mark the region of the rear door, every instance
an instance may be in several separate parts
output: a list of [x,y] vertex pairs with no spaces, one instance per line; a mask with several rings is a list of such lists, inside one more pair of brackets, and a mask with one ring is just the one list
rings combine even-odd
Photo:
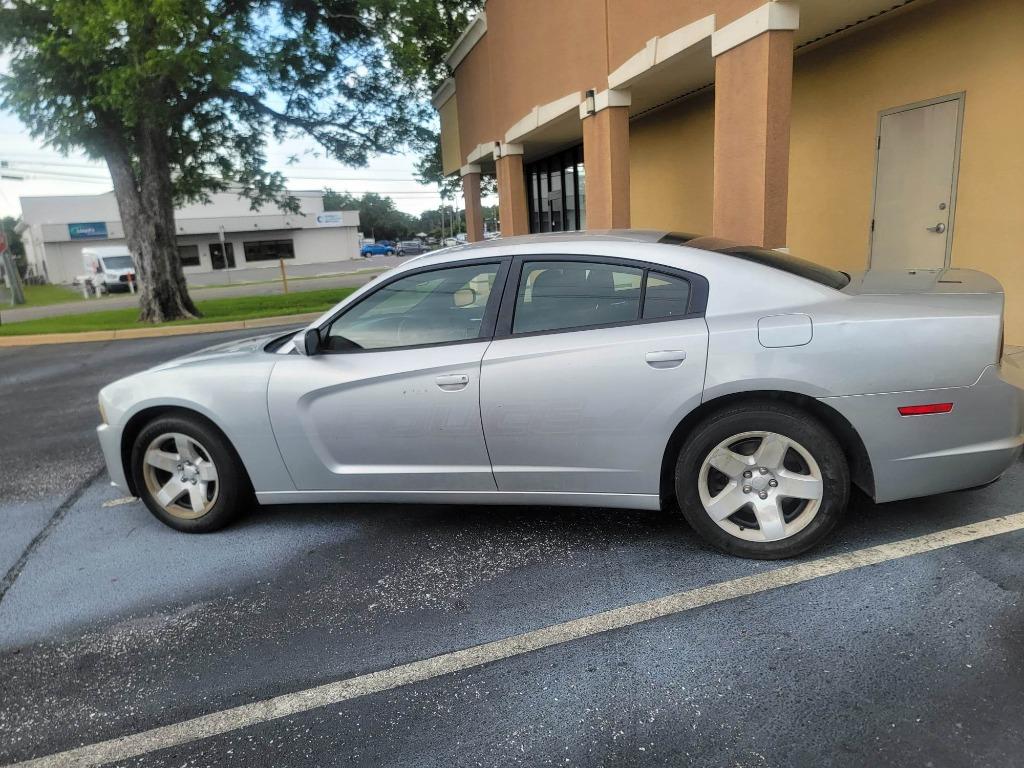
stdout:
[[492,335],[505,268],[499,260],[436,266],[403,273],[347,308],[321,330],[324,353],[312,356],[286,356],[273,368],[268,393],[268,405],[276,440],[298,490],[373,491],[495,491],[479,415],[480,362]]
[[495,479],[500,491],[630,494],[658,494],[662,459],[669,438],[682,417],[700,403],[706,363],[708,332],[703,316],[708,284],[702,277],[630,261],[585,257],[558,256],[549,258],[521,257],[512,265],[495,339],[484,355],[481,376],[481,415]]

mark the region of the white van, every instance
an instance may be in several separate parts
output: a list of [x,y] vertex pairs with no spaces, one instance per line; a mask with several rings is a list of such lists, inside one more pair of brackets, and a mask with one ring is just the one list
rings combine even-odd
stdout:
[[97,292],[129,291],[136,278],[135,267],[129,250],[123,246],[110,246],[108,247],[87,247],[82,250],[83,263],[87,278]]

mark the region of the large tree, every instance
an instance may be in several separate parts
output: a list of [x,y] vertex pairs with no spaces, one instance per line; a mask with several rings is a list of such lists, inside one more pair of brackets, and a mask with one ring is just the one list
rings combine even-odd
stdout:
[[211,192],[237,189],[257,207],[271,203],[294,212],[298,203],[287,195],[283,177],[264,168],[267,139],[299,134],[311,136],[333,157],[351,165],[365,165],[368,155],[431,140],[422,127],[426,105],[414,97],[405,77],[395,77],[376,29],[377,13],[369,0],[5,0],[0,5],[0,51],[11,54],[10,71],[0,79],[0,104],[20,117],[32,133],[63,152],[78,148],[106,162],[111,174],[129,247],[137,258],[142,320],[155,322],[198,315],[185,284],[175,242],[174,207],[177,202],[205,200]]
[[[390,64],[399,79],[425,103],[451,72],[443,59],[469,22],[483,8],[484,0],[381,0],[374,3],[372,13],[377,28],[385,31],[381,39]],[[422,184],[438,185],[442,198],[452,200],[462,189],[459,177],[445,177],[442,170],[440,134],[434,129],[415,166],[416,176]],[[484,177],[482,190],[485,195],[497,193],[493,177]]]

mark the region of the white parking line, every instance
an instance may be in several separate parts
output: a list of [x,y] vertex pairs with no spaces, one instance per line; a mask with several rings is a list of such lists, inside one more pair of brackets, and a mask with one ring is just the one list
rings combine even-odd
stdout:
[[30,760],[7,768],[93,766],[124,760],[327,706],[531,652],[700,607],[988,537],[1024,529],[1023,512],[903,540],[787,566],[599,613],[450,653],[204,715],[200,717]]

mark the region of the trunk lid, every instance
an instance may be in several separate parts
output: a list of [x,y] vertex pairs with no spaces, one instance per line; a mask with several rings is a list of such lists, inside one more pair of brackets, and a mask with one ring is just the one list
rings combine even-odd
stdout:
[[983,272],[967,269],[943,269],[941,270],[910,270],[898,271],[870,270],[851,274],[850,283],[841,290],[845,293],[860,295],[952,294],[1003,294],[1003,288],[995,278]]
[[913,344],[960,362],[968,373],[979,374],[983,366],[998,363],[1002,355],[1004,326],[1004,297],[1002,285],[993,277],[977,270],[965,269],[919,270],[897,271],[873,270],[851,274],[850,283],[842,289],[843,293],[857,297],[862,301],[888,304],[894,311],[918,318],[913,330]]

